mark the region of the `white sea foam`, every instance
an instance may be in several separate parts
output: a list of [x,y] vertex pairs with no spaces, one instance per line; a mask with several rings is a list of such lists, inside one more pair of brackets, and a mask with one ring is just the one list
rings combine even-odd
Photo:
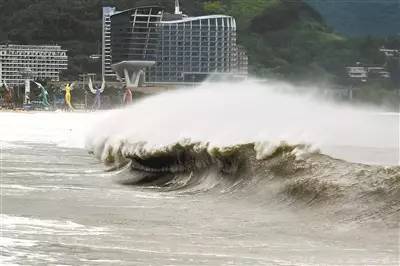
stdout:
[[37,190],[37,188],[29,187],[20,185],[12,184],[1,184],[0,187],[3,189],[17,190],[28,191],[32,191]]
[[17,148],[25,148],[25,146],[24,145],[20,145],[9,143],[4,141],[0,141],[0,149],[3,150],[9,150]]
[[[304,88],[297,88],[285,83],[271,82],[262,84],[252,81],[238,83],[206,83],[197,88],[186,89],[168,92],[143,100],[126,109],[115,112],[95,126],[88,143],[88,147],[98,153],[102,153],[104,160],[110,151],[116,152],[120,150],[124,153],[137,153],[150,152],[181,142],[199,142],[212,147],[222,147],[247,143],[258,143],[257,150],[260,158],[267,155],[283,142],[290,144],[308,144],[308,149],[320,148],[323,152],[325,147],[356,147],[386,149],[394,151],[391,157],[396,157],[396,150],[399,146],[399,122],[400,116],[396,113],[383,113],[378,109],[340,104],[319,97]],[[390,158],[397,162],[398,158]]]
[[71,235],[95,235],[104,234],[107,230],[106,228],[98,227],[87,227],[83,225],[70,221],[60,221],[56,220],[40,219],[25,217],[19,217],[0,214],[1,226],[3,232],[11,232],[15,231],[20,233],[29,234],[48,234]]
[[0,112],[0,133],[1,147],[7,149],[18,148],[20,144],[15,144],[15,142],[29,142],[55,144],[62,146],[80,148],[84,147],[85,139],[88,129],[107,112],[85,113],[78,113],[34,112]]
[[53,220],[14,216],[0,214],[0,224],[1,228],[0,247],[2,253],[0,257],[0,265],[18,265],[20,260],[28,260],[36,262],[41,261],[45,264],[51,262],[56,262],[56,260],[48,254],[43,254],[36,252],[32,252],[32,247],[41,245],[43,240],[39,240],[46,236],[51,237],[64,236],[77,236],[82,237],[95,236],[107,234],[109,230],[103,227],[87,226],[70,221]]
[[5,237],[1,237],[0,240],[0,246],[3,247],[30,247],[35,246],[38,241],[28,240],[20,239],[16,239]]

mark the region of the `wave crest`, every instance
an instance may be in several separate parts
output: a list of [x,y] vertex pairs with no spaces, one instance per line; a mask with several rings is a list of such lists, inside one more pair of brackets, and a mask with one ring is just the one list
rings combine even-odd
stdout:
[[[98,154],[111,166],[117,168],[129,164],[128,172],[124,171],[122,175],[117,177],[118,181],[124,184],[156,188],[165,191],[174,191],[184,193],[207,193],[212,192],[241,194],[244,198],[253,197],[267,197],[269,201],[280,201],[308,206],[322,206],[331,212],[337,214],[350,212],[354,219],[368,219],[378,214],[385,216],[390,220],[398,216],[400,207],[400,167],[383,167],[349,163],[320,154],[306,145],[290,145],[286,143],[281,143],[273,148],[271,144],[252,143],[220,148],[211,146],[207,143],[192,143],[187,140],[176,144],[156,149],[149,150],[144,142],[132,144],[121,142],[116,146],[106,142]],[[268,153],[259,147],[268,147]]]
[[[281,201],[309,206],[324,206],[332,213],[348,210],[353,213],[377,212],[394,213],[400,209],[399,196],[400,186],[397,180],[400,173],[399,167],[388,168],[351,163],[333,159],[324,155],[323,145],[387,148],[398,147],[398,116],[384,116],[350,106],[335,104],[308,94],[299,94],[279,91],[278,87],[289,88],[288,84],[268,83],[262,86],[253,81],[235,84],[203,84],[200,88],[170,92],[151,97],[113,115],[105,122],[96,127],[87,146],[99,158],[114,169],[129,165],[130,173],[122,173],[124,183],[187,193],[197,193],[210,192],[239,194],[243,197],[268,197],[268,202]],[[314,147],[322,148],[321,152]]]

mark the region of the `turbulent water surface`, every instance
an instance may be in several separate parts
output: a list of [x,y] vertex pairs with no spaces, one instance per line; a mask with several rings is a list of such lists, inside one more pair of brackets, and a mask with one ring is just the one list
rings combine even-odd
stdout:
[[[317,102],[311,97],[293,97],[283,93],[253,90],[252,97],[235,90],[235,86],[230,86],[228,91],[205,88],[159,95],[137,103],[129,109],[105,113],[78,114],[70,113],[0,113],[1,177],[1,265],[386,265],[399,265],[400,173],[398,151],[399,114],[386,114]],[[278,98],[285,105],[277,105]]]

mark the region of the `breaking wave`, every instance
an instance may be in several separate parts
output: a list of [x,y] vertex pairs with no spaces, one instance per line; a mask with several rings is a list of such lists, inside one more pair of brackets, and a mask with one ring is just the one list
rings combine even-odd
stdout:
[[180,143],[151,152],[144,150],[143,143],[133,148],[121,145],[119,150],[109,150],[105,159],[106,164],[125,168],[117,175],[116,180],[122,184],[140,186],[169,192],[197,194],[214,193],[221,195],[233,195],[245,198],[253,198],[260,202],[278,202],[318,208],[326,211],[332,216],[359,221],[375,219],[385,219],[387,223],[393,222],[395,227],[400,215],[400,167],[385,167],[351,163],[324,155],[316,151],[311,151],[307,145],[290,145],[283,143],[266,152],[260,143],[254,144],[245,144],[222,148],[212,148],[206,144],[196,143]]
[[398,143],[398,116],[383,118],[370,111],[332,103],[309,94],[302,96],[293,92],[293,88],[286,84],[274,83],[261,85],[250,82],[236,84],[204,84],[200,88],[171,92],[151,97],[140,102],[125,110],[119,111],[95,127],[87,142],[87,148],[112,169],[126,168],[118,176],[118,181],[125,184],[154,188],[164,191],[182,193],[216,193],[220,195],[233,195],[265,202],[285,202],[289,204],[320,207],[331,215],[360,220],[383,217],[389,221],[397,222],[400,209],[400,166],[371,166],[333,158],[323,154],[324,145],[351,145],[367,147],[395,148]]

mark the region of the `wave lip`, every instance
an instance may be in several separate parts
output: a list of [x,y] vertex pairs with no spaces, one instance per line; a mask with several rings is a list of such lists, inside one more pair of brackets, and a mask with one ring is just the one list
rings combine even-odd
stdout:
[[262,201],[285,203],[292,205],[322,210],[346,219],[353,219],[359,221],[381,218],[383,217],[389,221],[396,221],[400,213],[400,167],[384,167],[350,163],[345,161],[331,158],[318,152],[307,145],[291,145],[284,143],[274,146],[267,143],[251,143],[219,148],[206,143],[185,141],[158,149],[148,150],[144,142],[133,144],[121,143],[117,146],[104,144],[97,155],[101,158],[105,159],[106,163],[116,169],[123,166],[129,166],[120,175],[120,182],[124,184],[155,188],[167,192],[175,191],[181,193],[216,193],[241,195],[244,199],[255,197]]
[[98,123],[89,134],[88,142],[90,149],[103,149],[102,145],[108,145],[107,149],[119,149],[119,144],[125,148],[143,150],[158,150],[189,139],[191,143],[206,143],[213,147],[229,147],[240,144],[253,143],[267,143],[274,147],[285,141],[291,145],[302,144],[309,144],[316,148],[329,147],[372,147],[380,149],[397,149],[399,145],[399,116],[392,114],[385,115],[378,108],[354,106],[334,102],[320,97],[321,93],[317,89],[297,87],[284,83],[270,81],[262,83],[251,81],[233,83],[205,83],[197,88],[188,88],[167,92],[144,99],[125,109],[110,113],[107,119]]

